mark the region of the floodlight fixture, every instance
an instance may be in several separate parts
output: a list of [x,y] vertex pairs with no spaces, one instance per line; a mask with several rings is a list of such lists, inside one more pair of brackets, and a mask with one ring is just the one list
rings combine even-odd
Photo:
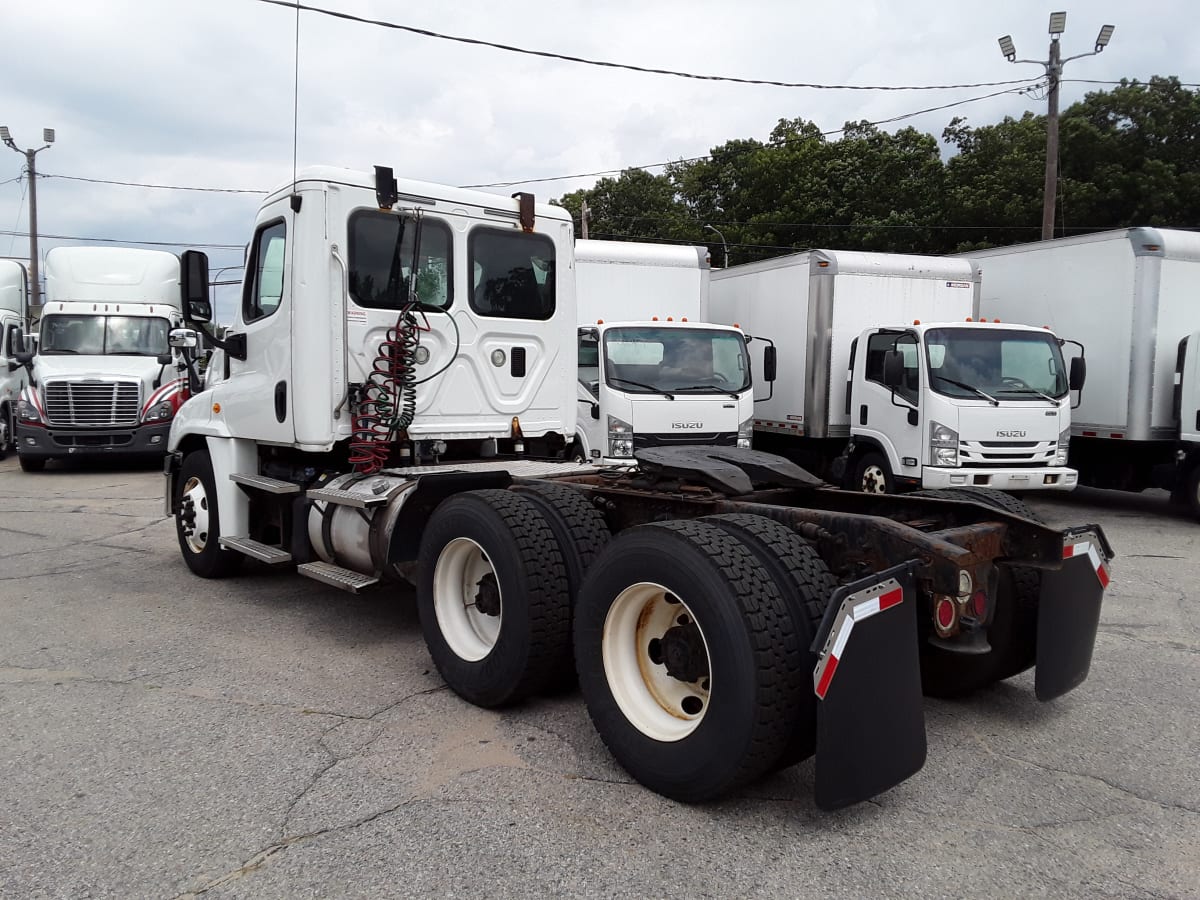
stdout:
[[999,38],[998,41],[1002,53],[1009,62],[1015,61],[1016,53],[1014,43],[1010,35],[1006,35]]
[[55,141],[55,130],[52,128],[43,128],[43,140],[48,144],[53,144]]
[[1049,23],[1049,33],[1053,36],[1061,35],[1065,30],[1066,18],[1067,14],[1065,11],[1051,12]]
[[1095,46],[1095,52],[1099,53],[1108,45],[1115,29],[1115,26],[1106,23],[1101,29],[1096,39]]

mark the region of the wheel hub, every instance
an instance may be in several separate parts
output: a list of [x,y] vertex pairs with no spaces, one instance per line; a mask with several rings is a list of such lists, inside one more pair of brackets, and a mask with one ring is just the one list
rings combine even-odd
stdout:
[[481,578],[477,584],[474,607],[482,614],[493,617],[499,617],[501,610],[501,594],[495,573],[490,572]]
[[689,620],[682,624],[678,624],[667,630],[660,640],[660,654],[668,674],[675,679],[687,683],[693,683],[709,675],[708,660],[702,636],[696,625]]

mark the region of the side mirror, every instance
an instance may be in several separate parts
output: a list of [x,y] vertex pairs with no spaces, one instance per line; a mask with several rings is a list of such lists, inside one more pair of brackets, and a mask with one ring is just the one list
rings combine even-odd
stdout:
[[1086,377],[1086,360],[1082,357],[1076,357],[1071,359],[1069,374],[1069,389],[1072,391],[1079,391],[1083,388]]
[[[168,342],[170,347],[179,350],[194,349],[199,346],[199,335],[195,330],[184,328],[174,328],[169,333]],[[167,364],[171,360],[167,358]]]
[[19,366],[31,366],[34,357],[34,353],[30,351],[19,351],[14,354],[14,358]]
[[590,413],[592,418],[596,420],[600,420],[600,408],[598,403],[592,403],[590,409]]
[[904,367],[903,356],[899,350],[885,350],[883,361],[883,384],[893,390],[897,390],[903,385]]
[[156,361],[162,366],[170,365],[173,360],[173,355],[169,352],[158,354]]
[[769,345],[764,348],[763,365],[763,377],[765,382],[773,382],[777,376],[777,355],[775,345]]
[[212,321],[212,312],[209,294],[208,258],[203,252],[188,250],[181,255],[181,302],[185,320],[196,323],[206,323]]

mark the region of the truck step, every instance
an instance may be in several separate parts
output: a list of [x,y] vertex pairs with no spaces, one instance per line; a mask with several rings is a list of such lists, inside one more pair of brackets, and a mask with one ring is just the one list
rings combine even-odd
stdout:
[[250,557],[269,564],[283,564],[291,561],[292,557],[289,552],[280,548],[257,541],[246,536],[223,536],[218,539],[222,549],[234,550]]
[[365,509],[383,505],[388,502],[388,494],[376,495],[365,494],[336,488],[316,488],[307,491],[306,496],[309,500],[320,501],[361,509]]
[[247,473],[231,473],[229,478],[237,484],[275,494],[283,494],[300,493],[300,485],[262,475]]
[[356,594],[366,588],[378,583],[379,577],[367,575],[321,561],[299,565],[296,569],[300,574],[322,583]]

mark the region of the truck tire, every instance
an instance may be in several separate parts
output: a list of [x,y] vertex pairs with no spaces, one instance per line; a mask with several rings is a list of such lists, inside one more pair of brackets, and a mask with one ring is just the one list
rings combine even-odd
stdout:
[[32,457],[21,455],[18,451],[18,459],[20,467],[24,472],[31,473],[36,473],[41,472],[45,469],[46,463],[46,459],[42,457]]
[[0,408],[0,459],[4,459],[15,446],[15,423],[8,404],[2,404]]
[[833,594],[839,585],[816,549],[788,526],[765,517],[749,514],[724,514],[702,518],[698,521],[713,524],[732,534],[750,548],[776,585],[791,615],[800,648],[801,672],[807,680],[795,699],[798,713],[796,726],[775,767],[781,769],[798,763],[815,753],[817,699],[810,682],[817,663],[817,657],[810,648]]
[[1200,519],[1200,460],[1196,460],[1184,479],[1185,496],[1188,507],[1196,518]]
[[849,489],[856,491],[870,493],[894,493],[895,489],[894,480],[890,467],[885,457],[879,452],[872,451],[861,456],[854,468]]
[[424,639],[436,666],[450,688],[472,704],[489,708],[513,703],[546,688],[561,671],[570,640],[570,608],[565,565],[554,532],[539,508],[530,499],[506,490],[476,490],[450,497],[435,509],[424,531],[418,555],[417,606]]
[[[964,696],[989,684],[1011,677],[1032,667],[1036,660],[1037,620],[1041,583],[1039,570],[1026,567],[1000,565],[998,569],[998,586],[992,622],[987,635],[992,648],[989,653],[976,656],[956,655],[922,641],[922,678],[924,691],[927,695],[947,698]],[[1044,524],[1042,518],[1018,498],[997,490],[977,487],[953,487],[915,492],[912,496],[976,502]]]
[[177,537],[182,555],[190,570],[200,577],[213,579],[227,577],[237,572],[244,560],[242,554],[222,549],[219,544],[220,532],[219,509],[211,460],[206,451],[194,451],[184,458],[176,480],[178,487],[174,502]]
[[597,732],[619,763],[641,784],[665,796],[684,802],[704,802],[759,777],[775,764],[795,731],[796,699],[804,683],[799,642],[787,606],[769,574],[746,545],[720,527],[699,521],[670,521],[634,527],[616,535],[588,573],[575,611],[574,644],[581,689]]

